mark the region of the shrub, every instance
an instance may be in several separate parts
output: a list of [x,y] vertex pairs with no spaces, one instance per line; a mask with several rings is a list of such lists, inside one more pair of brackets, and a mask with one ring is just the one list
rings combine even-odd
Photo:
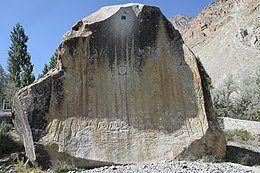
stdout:
[[208,153],[206,156],[205,154],[202,158],[203,163],[204,162],[213,163],[218,163],[223,161],[216,156],[217,155],[211,154],[209,155]]
[[9,154],[13,152],[21,151],[23,148],[23,144],[21,142],[17,141],[16,142],[10,134],[9,131],[10,131],[12,126],[8,124],[4,123],[3,123],[1,124],[0,125],[0,155],[3,154]]
[[232,76],[228,76],[220,86],[216,89],[212,90],[214,110],[218,116],[235,118],[240,119],[255,121],[260,121],[260,66],[254,74],[248,75],[242,78],[241,82],[236,82]]
[[239,140],[243,141],[254,140],[254,138],[251,133],[245,130],[239,130],[235,129],[237,130],[229,130],[225,132],[226,140],[229,141],[234,141],[238,139]]
[[7,124],[4,122],[3,121],[0,125],[0,135],[3,135],[7,133],[11,130],[12,126],[11,124]]
[[16,172],[19,173],[25,173],[26,172],[26,168],[24,166],[24,161],[23,160],[19,160],[19,158],[17,158],[17,163]]

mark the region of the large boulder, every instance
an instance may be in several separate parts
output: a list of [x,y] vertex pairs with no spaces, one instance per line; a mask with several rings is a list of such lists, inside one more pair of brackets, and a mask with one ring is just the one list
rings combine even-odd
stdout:
[[[260,58],[260,0],[217,0],[210,4],[188,23],[185,28],[180,28],[180,31],[185,42],[188,46],[201,60],[205,68],[212,79],[215,88],[221,88],[221,85],[228,76],[232,75],[236,82],[243,83],[243,79],[252,77],[259,70]],[[179,23],[183,21],[176,17],[174,19],[179,19]]]
[[164,159],[170,159],[188,157],[198,158],[206,154],[213,154],[219,157],[224,157],[226,145],[224,136],[218,125],[215,117],[207,84],[208,77],[201,64],[191,51],[185,45],[180,34],[165,17],[161,12],[159,8],[140,4],[128,4],[124,5],[105,7],[78,22],[64,37],[59,49],[59,61],[56,68],[31,85],[22,89],[15,94],[13,110],[13,119],[16,129],[23,138],[27,156],[32,162],[43,154],[36,154],[35,145],[41,145],[47,158],[71,161],[78,166],[85,167],[92,167],[104,165],[152,162]]

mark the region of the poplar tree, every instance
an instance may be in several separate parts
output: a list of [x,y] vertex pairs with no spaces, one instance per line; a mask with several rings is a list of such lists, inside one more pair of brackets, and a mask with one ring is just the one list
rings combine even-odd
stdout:
[[2,101],[5,97],[5,91],[4,91],[6,83],[6,74],[3,68],[2,67],[1,63],[0,66],[0,101]]
[[57,48],[52,56],[51,56],[49,64],[44,64],[44,67],[41,74],[38,76],[38,79],[42,77],[46,74],[52,69],[56,67],[57,62],[58,58],[58,50]]
[[49,70],[50,70],[56,67],[58,56],[58,49],[56,49],[54,53],[50,59],[49,66],[48,65]]
[[33,70],[33,66],[31,63],[31,57],[27,50],[27,46],[26,44],[29,38],[28,37],[25,33],[24,28],[18,23],[13,29],[10,36],[11,40],[11,46],[9,47],[8,56],[8,70],[10,74],[10,79],[14,82],[16,87],[20,88],[28,85],[32,83],[35,79],[35,78],[32,72]]

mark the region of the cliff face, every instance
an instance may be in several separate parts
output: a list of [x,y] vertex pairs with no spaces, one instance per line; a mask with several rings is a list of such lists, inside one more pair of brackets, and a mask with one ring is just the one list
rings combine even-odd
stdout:
[[66,160],[83,167],[91,167],[109,164],[119,164],[151,162],[163,159],[172,159],[185,156],[199,157],[205,154],[215,154],[222,158],[225,153],[225,140],[223,134],[219,129],[212,107],[210,96],[205,80],[206,76],[204,69],[190,50],[184,44],[180,34],[164,16],[158,8],[139,4],[125,4],[127,5],[105,7],[78,22],[64,37],[59,49],[59,62],[56,69],[50,72],[40,80],[16,93],[14,101],[13,120],[18,131],[23,138],[27,156],[33,161],[37,159],[34,143],[42,145],[51,159]]
[[233,75],[238,82],[242,78],[241,76],[249,75],[256,70],[260,63],[260,0],[219,0],[211,4],[210,4],[191,21],[188,24],[185,29],[180,30],[180,31],[185,42],[192,50],[201,60],[207,71],[213,80],[213,84],[217,87],[228,75]]

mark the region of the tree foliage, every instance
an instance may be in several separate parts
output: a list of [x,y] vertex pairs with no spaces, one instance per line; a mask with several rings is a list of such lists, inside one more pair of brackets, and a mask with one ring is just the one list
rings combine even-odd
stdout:
[[219,88],[213,91],[213,102],[215,110],[218,116],[230,117],[235,118],[241,119],[250,120],[260,121],[260,66],[256,71],[254,75],[244,77],[240,83],[235,81],[232,76],[228,77]]
[[55,68],[57,63],[58,57],[58,52],[57,48],[52,56],[51,56],[49,64],[44,64],[44,69],[43,67],[42,73],[37,77],[40,78],[44,76],[44,75],[48,73],[48,71],[49,71],[54,68]]
[[1,65],[0,63],[0,101],[2,101],[5,97],[5,90],[4,92],[6,85],[7,76],[4,70]]
[[29,38],[25,34],[24,28],[18,23],[13,29],[10,36],[11,40],[11,46],[9,47],[8,56],[8,70],[10,74],[10,79],[14,82],[16,87],[20,88],[26,86],[30,84],[34,81],[35,77],[32,73],[33,69],[33,65],[31,63],[31,57],[27,50],[27,46],[26,44]]
[[55,68],[57,63],[58,55],[58,49],[56,49],[54,53],[50,59],[50,61],[48,66],[49,70]]
[[4,99],[8,100],[12,100],[11,99],[15,93],[16,89],[17,90],[14,83],[12,82],[2,67],[0,63],[0,101],[4,100]]

